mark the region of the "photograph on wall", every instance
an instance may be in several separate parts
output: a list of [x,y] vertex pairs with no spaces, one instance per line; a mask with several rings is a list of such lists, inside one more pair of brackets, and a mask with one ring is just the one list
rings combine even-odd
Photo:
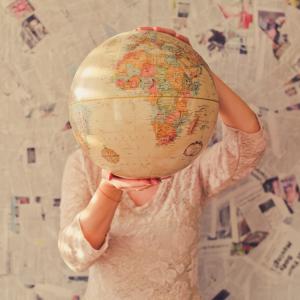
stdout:
[[22,26],[21,37],[30,49],[34,48],[48,33],[48,32],[45,27],[41,22],[35,15],[31,15],[22,22]]
[[196,38],[198,43],[201,48],[201,52],[203,52],[207,56],[211,58],[216,59],[222,56],[227,40],[226,34],[224,26],[219,26],[215,27],[208,30],[204,32],[196,34]]
[[28,16],[32,14],[34,11],[35,10],[32,4],[27,0],[17,0],[13,2],[12,2],[7,8],[12,15],[17,18],[23,18]]
[[274,57],[279,60],[283,54],[290,45],[289,39],[285,24],[286,22],[286,14],[280,11],[264,10],[258,10],[258,25],[261,30],[265,33],[272,42],[272,49]]
[[191,1],[189,0],[174,0],[173,7],[173,15],[174,13],[173,21],[173,25],[175,30],[180,30],[184,28],[187,28],[187,18],[189,17],[190,11]]
[[252,6],[253,4],[251,0],[229,0],[231,1],[225,0],[218,0],[217,3],[219,8],[224,16],[226,20],[230,21],[232,27],[234,27],[238,29],[249,29],[252,25],[253,27],[253,8]]

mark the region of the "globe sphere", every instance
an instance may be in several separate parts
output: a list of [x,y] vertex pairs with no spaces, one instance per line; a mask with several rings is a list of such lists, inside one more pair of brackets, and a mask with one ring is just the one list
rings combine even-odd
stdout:
[[191,164],[205,149],[214,131],[217,119],[219,103],[214,83],[208,66],[198,53],[188,44],[166,33],[154,31],[143,31],[134,30],[118,34],[108,39],[90,52],[80,65],[73,79],[69,101],[69,118],[75,139],[79,144],[83,152],[98,166],[108,170],[118,176],[126,178],[146,178],[170,176]]

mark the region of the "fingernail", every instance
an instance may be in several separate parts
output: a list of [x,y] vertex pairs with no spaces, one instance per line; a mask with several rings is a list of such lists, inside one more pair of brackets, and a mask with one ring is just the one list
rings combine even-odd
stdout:
[[176,37],[180,39],[184,42],[190,44],[189,39],[186,37],[180,34],[176,33]]
[[174,30],[167,28],[155,26],[154,29],[154,30],[166,33],[171,35],[174,36],[176,35],[176,32]]
[[136,28],[136,30],[154,30],[153,27],[147,26],[143,26]]
[[160,181],[157,179],[151,179],[151,184],[158,184]]

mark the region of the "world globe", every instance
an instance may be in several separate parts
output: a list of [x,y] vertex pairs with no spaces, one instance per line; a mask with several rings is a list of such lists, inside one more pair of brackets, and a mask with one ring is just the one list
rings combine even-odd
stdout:
[[74,137],[79,144],[82,150],[91,160],[94,164],[111,172],[117,176],[125,178],[149,178],[170,176],[191,164],[206,148],[216,125],[219,106],[218,98],[213,80],[207,65],[200,55],[187,43],[167,33],[150,30],[143,31],[133,30],[118,34],[106,40],[88,54],[79,67],[73,79],[69,101],[69,119]]

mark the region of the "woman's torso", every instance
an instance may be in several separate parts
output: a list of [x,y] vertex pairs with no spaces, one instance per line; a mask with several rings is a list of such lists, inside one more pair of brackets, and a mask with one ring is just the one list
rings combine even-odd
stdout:
[[[110,229],[109,249],[91,266],[88,287],[86,293],[86,299],[165,299],[191,299],[196,300],[200,299],[197,286],[197,258],[199,239],[199,221],[201,213],[201,207],[200,202],[202,195],[198,177],[191,166],[177,173],[171,178],[163,181],[149,193],[145,192],[131,193],[124,192],[119,205],[116,210]],[[90,169],[87,173],[98,180],[101,176],[93,176]],[[99,182],[94,182],[96,187]]]

